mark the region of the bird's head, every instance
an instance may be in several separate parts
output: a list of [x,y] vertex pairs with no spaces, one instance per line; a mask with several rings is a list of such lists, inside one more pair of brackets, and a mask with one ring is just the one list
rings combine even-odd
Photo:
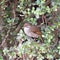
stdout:
[[25,23],[23,27],[23,28],[26,27],[30,27],[32,25],[29,23]]

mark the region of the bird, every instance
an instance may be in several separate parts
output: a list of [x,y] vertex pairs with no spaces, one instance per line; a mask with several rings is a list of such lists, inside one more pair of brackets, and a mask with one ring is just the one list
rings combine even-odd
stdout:
[[40,38],[42,41],[42,37],[41,39],[42,35],[42,34],[40,30],[36,25],[32,25],[31,23],[24,23],[23,28],[25,34],[30,37],[35,38]]

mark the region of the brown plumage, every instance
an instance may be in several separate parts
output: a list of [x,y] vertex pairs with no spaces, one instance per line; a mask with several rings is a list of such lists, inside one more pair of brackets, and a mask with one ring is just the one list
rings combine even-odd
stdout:
[[42,34],[38,27],[33,25],[29,23],[25,23],[23,27],[24,29],[25,34],[30,37],[37,38],[42,36]]

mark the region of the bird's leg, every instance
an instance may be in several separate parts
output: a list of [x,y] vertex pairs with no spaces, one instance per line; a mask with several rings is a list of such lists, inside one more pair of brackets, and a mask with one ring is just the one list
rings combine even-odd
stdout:
[[40,40],[41,38],[41,43],[43,43],[43,39],[41,37]]
[[40,43],[43,43],[43,39],[40,35]]

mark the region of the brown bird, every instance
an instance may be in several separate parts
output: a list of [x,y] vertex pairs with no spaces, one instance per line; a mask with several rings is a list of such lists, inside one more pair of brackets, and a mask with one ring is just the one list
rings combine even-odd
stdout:
[[23,27],[25,34],[30,37],[36,38],[40,37],[41,41],[42,40],[41,36],[42,38],[42,34],[38,27],[29,23],[25,23]]

